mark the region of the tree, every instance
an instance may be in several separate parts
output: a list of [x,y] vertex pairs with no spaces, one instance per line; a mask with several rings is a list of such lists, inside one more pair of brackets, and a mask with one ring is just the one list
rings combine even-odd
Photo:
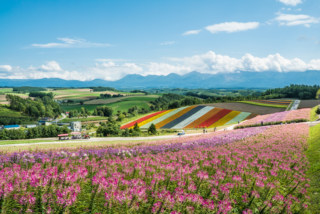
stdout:
[[152,123],[148,129],[148,133],[153,135],[157,134],[156,126]]
[[140,128],[136,122],[133,129],[133,131],[139,132],[140,133],[141,132]]

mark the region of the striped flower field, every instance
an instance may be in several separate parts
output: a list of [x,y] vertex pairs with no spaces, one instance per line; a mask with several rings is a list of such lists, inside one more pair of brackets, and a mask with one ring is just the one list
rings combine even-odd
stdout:
[[121,126],[121,129],[131,128],[137,123],[139,127],[147,129],[151,124],[155,124],[157,129],[182,129],[205,128],[211,128],[220,126],[233,124],[248,119],[252,118],[253,114],[246,112],[235,111],[227,109],[212,107],[214,106],[197,105],[192,106],[188,106],[175,109],[161,111],[153,113],[134,121],[128,123]]

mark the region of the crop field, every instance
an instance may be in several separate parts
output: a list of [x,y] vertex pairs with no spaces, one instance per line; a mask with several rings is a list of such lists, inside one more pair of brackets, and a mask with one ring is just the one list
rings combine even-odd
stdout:
[[318,105],[320,105],[320,100],[301,100],[300,104],[298,108],[300,109],[305,108],[312,108]]
[[246,119],[251,118],[253,114],[246,112],[235,111],[226,109],[218,108],[212,106],[198,105],[193,106],[187,106],[176,109],[166,110],[153,113],[131,122],[121,126],[121,129],[131,128],[137,123],[140,128],[148,128],[153,123],[159,129],[181,129],[204,128],[211,128],[236,123]]
[[62,110],[67,112],[71,110],[79,110],[83,107],[87,109],[89,110],[87,111],[93,112],[98,106],[102,106],[100,105],[89,105],[83,104],[85,105],[75,104],[62,104],[64,105],[60,105],[62,109]]
[[9,103],[6,99],[6,95],[0,95],[0,104],[5,105],[9,104]]
[[272,113],[284,111],[284,108],[276,108],[267,106],[263,106],[253,105],[245,103],[239,102],[223,102],[225,103],[221,103],[205,104],[208,105],[213,106],[215,107],[228,109],[236,111],[245,112],[249,112],[257,115],[272,114]]
[[190,137],[184,137],[167,140],[145,142],[144,144],[111,145],[53,150],[26,151],[10,153],[1,153],[0,158],[0,182],[2,187],[1,196],[3,201],[1,205],[1,211],[5,213],[85,213],[143,213],[307,213],[311,203],[308,191],[310,181],[307,173],[308,167],[308,160],[305,152],[308,147],[309,126],[305,124],[290,124],[281,126],[259,127],[217,132]]
[[55,96],[55,99],[78,99],[83,100],[96,98],[100,96],[100,94],[105,94],[107,93],[112,95],[115,94],[123,94],[122,92],[106,91],[102,91],[94,92],[90,89],[65,89],[61,90],[57,90],[51,91],[49,92],[53,92]]
[[110,107],[115,111],[126,111],[130,108],[136,106],[139,108],[142,108],[149,109],[150,106],[149,106],[148,102],[138,101],[120,101],[122,102],[117,102],[104,105]]
[[85,104],[96,104],[100,105],[113,103],[123,101],[136,101],[149,102],[154,100],[159,97],[155,95],[147,95],[143,96],[136,96],[124,97],[120,97],[104,99],[100,99],[90,100],[83,103]]
[[289,111],[280,112],[272,114],[262,115],[257,116],[249,120],[248,120],[241,124],[241,126],[246,126],[264,123],[268,123],[281,122],[285,123],[285,122],[297,120],[302,120],[309,121],[311,116],[311,109],[309,108],[304,108],[306,109],[302,109]]
[[91,112],[93,112],[97,107],[102,106],[107,106],[111,107],[114,111],[126,111],[130,108],[136,106],[140,108],[150,109],[149,108],[149,102],[156,99],[159,96],[153,95],[147,95],[145,96],[139,96],[121,97],[105,99],[96,99],[88,101],[85,101],[83,105],[77,104],[62,104],[61,107],[64,111],[76,110],[80,110],[83,107],[87,109]]
[[284,108],[284,109],[288,107],[288,104],[289,106],[291,102],[282,102],[274,101],[276,102],[265,100],[256,100],[254,101],[239,101],[239,102],[248,104],[253,105],[269,107],[278,108]]

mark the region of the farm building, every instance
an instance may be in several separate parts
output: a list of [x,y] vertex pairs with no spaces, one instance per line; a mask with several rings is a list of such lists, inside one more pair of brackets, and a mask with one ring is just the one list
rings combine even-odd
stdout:
[[32,124],[30,125],[26,125],[26,128],[34,128],[38,126],[36,124]]
[[38,121],[39,126],[40,125],[44,125],[47,126],[52,125],[52,122],[50,122],[45,120],[42,120]]
[[75,132],[81,132],[82,125],[80,121],[74,121],[76,122],[71,122],[70,126],[71,124],[71,130]]
[[9,130],[12,129],[19,129],[20,127],[20,125],[5,125],[4,128],[5,129]]

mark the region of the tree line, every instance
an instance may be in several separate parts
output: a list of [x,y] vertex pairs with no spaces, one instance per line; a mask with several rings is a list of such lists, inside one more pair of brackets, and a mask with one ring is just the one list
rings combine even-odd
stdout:
[[57,135],[65,133],[70,133],[70,130],[65,126],[60,127],[56,125],[52,125],[48,126],[38,126],[34,128],[30,128],[24,129],[25,128],[15,129],[6,129],[0,130],[0,140],[8,140],[27,139],[39,138],[50,137],[57,137]]
[[60,115],[62,111],[58,103],[55,102],[51,97],[47,96],[42,97],[42,98],[38,97],[34,98],[34,100],[30,98],[25,99],[14,95],[9,94],[5,96],[7,97],[6,98],[9,102],[9,108],[13,110],[21,112],[28,116],[33,118],[46,117],[55,118],[59,116]]

